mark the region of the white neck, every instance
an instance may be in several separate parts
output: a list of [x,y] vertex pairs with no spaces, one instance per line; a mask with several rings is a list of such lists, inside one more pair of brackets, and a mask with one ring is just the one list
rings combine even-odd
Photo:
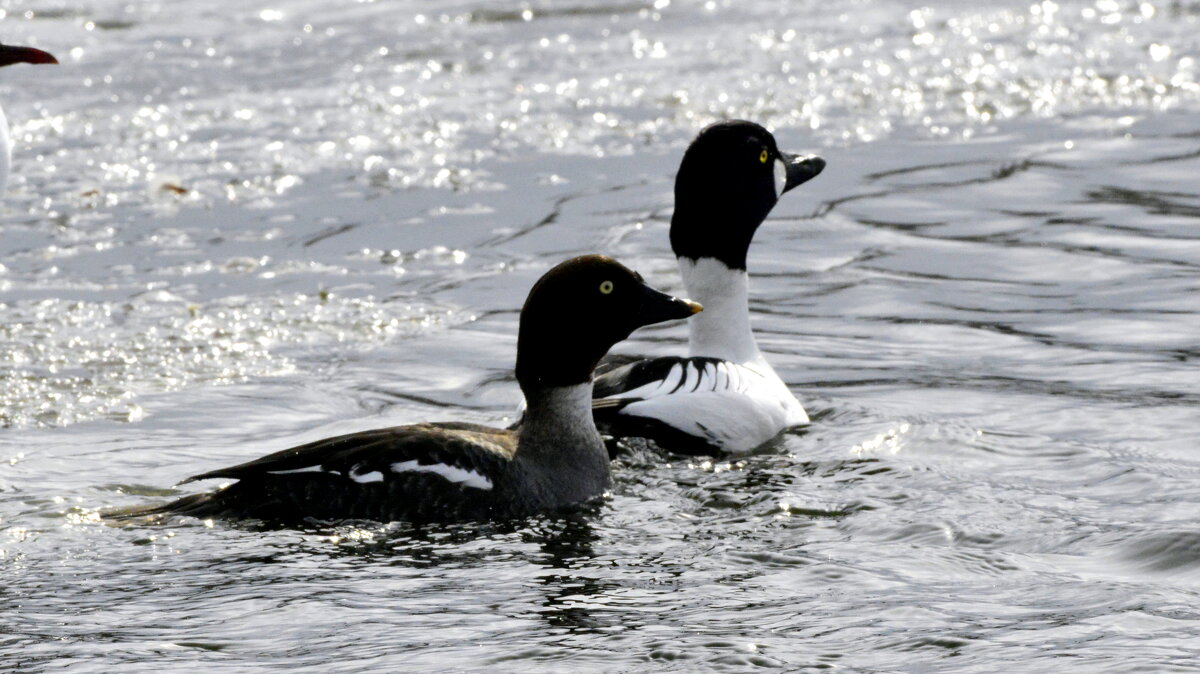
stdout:
[[719,358],[738,363],[756,361],[762,358],[750,327],[748,300],[748,276],[745,271],[729,269],[722,261],[711,258],[701,258],[695,261],[680,256],[678,263],[688,298],[703,304],[703,311],[689,319],[689,355]]

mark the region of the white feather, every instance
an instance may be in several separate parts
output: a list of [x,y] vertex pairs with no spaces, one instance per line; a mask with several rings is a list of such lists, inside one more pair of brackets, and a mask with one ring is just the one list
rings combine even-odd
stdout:
[[491,480],[475,471],[440,463],[422,465],[416,459],[392,464],[390,469],[394,472],[432,472],[454,483],[473,488],[485,490],[490,490],[494,487]]
[[787,183],[787,166],[783,159],[777,159],[774,166],[775,192],[777,200],[782,195]]
[[739,363],[745,363],[762,359],[751,329],[748,302],[748,279],[745,271],[730,269],[721,261],[711,258],[689,259],[679,257],[678,262],[688,297],[702,305],[704,310],[687,320],[689,332],[689,355],[712,357]]
[[268,474],[281,475],[317,472],[335,472],[333,471],[327,471],[320,465],[314,465],[295,469],[276,471],[267,471]]
[[692,363],[687,366],[687,378],[680,387],[684,372],[683,365],[675,365],[663,379],[611,397],[616,399],[641,398],[623,407],[620,414],[656,419],[674,428],[712,443],[734,453],[746,452],[768,441],[784,428],[807,423],[809,419],[800,404],[770,367],[764,363],[740,365],[725,361],[700,367]]

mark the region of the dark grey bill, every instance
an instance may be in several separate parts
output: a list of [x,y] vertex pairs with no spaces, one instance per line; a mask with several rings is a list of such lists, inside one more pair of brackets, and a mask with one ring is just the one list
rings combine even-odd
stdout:
[[784,193],[810,180],[820,174],[825,167],[826,163],[821,157],[814,155],[796,155],[781,152],[780,155],[786,166],[786,183],[783,190]]
[[659,291],[643,283],[642,290],[642,302],[635,319],[639,327],[667,321],[687,318],[702,311],[702,306],[695,302],[684,299],[680,299]]

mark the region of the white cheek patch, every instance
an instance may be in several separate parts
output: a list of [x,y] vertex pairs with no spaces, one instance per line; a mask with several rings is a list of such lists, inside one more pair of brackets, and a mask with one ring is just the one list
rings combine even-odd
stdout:
[[494,487],[490,479],[472,470],[468,470],[445,464],[420,465],[415,459],[403,462],[393,463],[390,468],[394,472],[432,472],[444,478],[453,483],[460,484],[467,487],[485,490],[490,490]]
[[775,188],[775,192],[777,199],[782,195],[787,183],[787,175],[788,173],[787,166],[782,159],[776,159],[774,167]]

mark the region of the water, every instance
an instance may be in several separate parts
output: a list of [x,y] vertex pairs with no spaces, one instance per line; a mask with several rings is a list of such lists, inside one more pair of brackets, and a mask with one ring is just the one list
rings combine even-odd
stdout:
[[[1200,464],[1195,457],[1200,319],[1200,84],[1200,13],[1191,2],[934,3],[596,2],[524,4],[454,3],[119,3],[3,3],[4,40],[50,49],[64,65],[0,71],[0,90],[18,147],[0,224],[0,594],[0,663],[15,671],[565,669],[838,668],[849,671],[1193,670],[1200,661]],[[687,141],[703,124],[728,115],[770,124],[784,150],[820,152],[830,163],[824,175],[787,196],[761,230],[750,255],[754,324],[774,366],[808,406],[815,423],[740,461],[687,460],[641,449],[618,463],[611,499],[573,517],[501,525],[412,528],[402,524],[263,532],[221,523],[115,528],[97,522],[97,508],[163,500],[184,476],[334,433],[437,418],[505,424],[519,395],[511,376],[517,310],[533,280],[555,262],[579,252],[610,251],[666,289],[679,288],[667,241],[673,173]],[[622,354],[677,354],[685,344],[681,326],[649,328],[618,348]]]

